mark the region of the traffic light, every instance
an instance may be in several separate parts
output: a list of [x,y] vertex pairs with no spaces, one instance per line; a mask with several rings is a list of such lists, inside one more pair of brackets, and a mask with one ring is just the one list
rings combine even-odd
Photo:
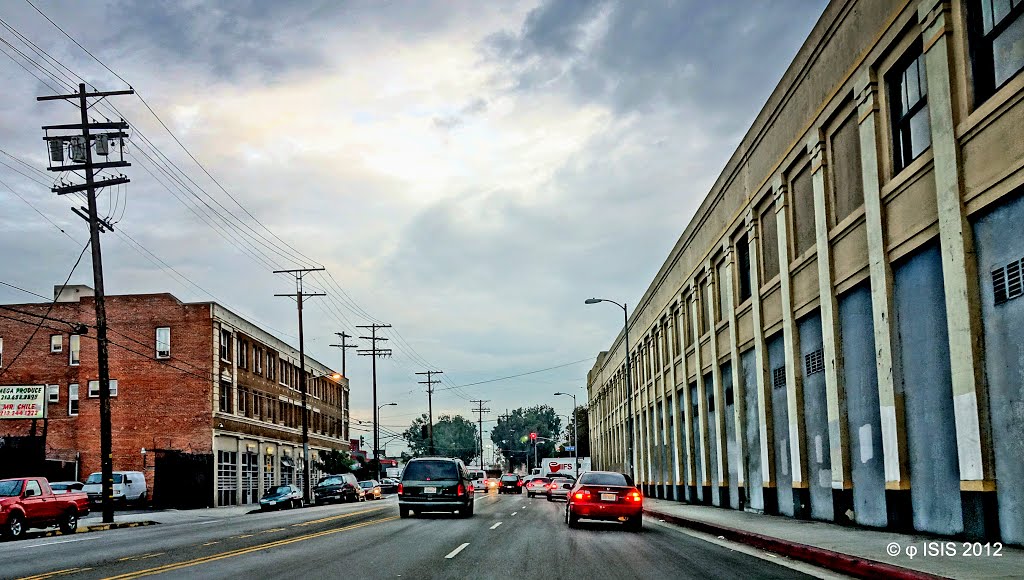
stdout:
[[360,448],[364,448],[366,445],[365,438],[364,436],[360,436]]
[[535,432],[531,432],[530,435],[530,439],[535,442],[537,438],[537,433]]

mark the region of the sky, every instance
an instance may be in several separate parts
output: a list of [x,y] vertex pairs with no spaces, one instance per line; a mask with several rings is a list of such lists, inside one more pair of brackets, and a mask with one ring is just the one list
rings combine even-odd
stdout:
[[[634,305],[644,292],[824,9],[825,0],[469,1],[369,2],[252,0],[152,2],[141,0],[31,0],[96,59],[77,46],[24,0],[5,0],[0,7],[0,216],[0,281],[46,296],[64,280],[87,239],[86,224],[69,210],[76,200],[50,194],[41,125],[76,122],[77,109],[57,101],[36,103],[35,96],[69,91],[23,55],[67,83],[75,74],[101,90],[135,89],[140,96],[112,97],[92,111],[97,117],[121,114],[132,125],[127,186],[103,190],[98,207],[118,225],[102,239],[107,293],[170,292],[185,301],[217,301],[295,345],[297,326],[294,302],[273,294],[295,292],[294,281],[271,271],[321,263],[331,275],[311,274],[306,290],[329,294],[306,302],[306,352],[339,369],[336,332],[365,335],[356,325],[383,323],[394,356],[378,359],[378,398],[383,430],[400,433],[428,406],[420,371],[443,369],[433,411],[475,418],[470,400],[485,399],[484,432],[504,410],[547,403],[568,416],[573,401],[554,392],[572,392],[585,405],[587,370],[621,330],[621,311],[610,305],[584,306],[592,295]],[[353,419],[372,420],[370,358],[348,357]],[[0,303],[40,300],[0,284]],[[88,257],[70,282],[92,285]],[[404,448],[398,440],[386,448],[392,455]],[[508,380],[494,379],[558,367]]]

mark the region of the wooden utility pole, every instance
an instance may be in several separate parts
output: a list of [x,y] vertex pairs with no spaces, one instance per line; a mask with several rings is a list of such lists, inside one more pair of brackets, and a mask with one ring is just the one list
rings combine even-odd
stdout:
[[353,337],[344,332],[336,332],[335,334],[341,338],[341,344],[331,344],[330,347],[340,348],[342,357],[342,376],[347,377],[346,366],[346,350],[350,348],[357,348],[357,345],[353,344],[347,344],[345,339]]
[[433,384],[440,382],[431,378],[435,374],[443,374],[443,371],[437,370],[439,371],[428,371],[414,373],[418,375],[427,375],[427,381],[419,381],[420,384],[427,384],[428,402],[428,427],[429,453],[432,456],[435,452],[434,439],[433,435],[432,404]]
[[377,384],[376,361],[377,357],[386,357],[391,356],[393,350],[385,348],[377,348],[377,341],[386,341],[389,339],[376,336],[377,329],[391,328],[391,324],[372,324],[357,326],[357,328],[366,328],[371,330],[371,337],[362,336],[358,338],[371,341],[371,348],[367,349],[357,349],[357,354],[363,356],[371,356],[372,364],[372,381],[374,416],[374,441],[373,448],[377,479],[380,480],[380,464],[379,460],[380,456],[379,443],[379,409],[377,405]]
[[273,273],[285,273],[294,275],[296,282],[296,294],[274,294],[279,297],[292,297],[296,299],[298,313],[300,384],[302,415],[303,468],[303,497],[306,504],[315,502],[309,493],[311,456],[309,451],[308,434],[309,413],[307,401],[308,380],[306,374],[306,367],[304,355],[303,314],[303,297],[325,296],[325,293],[303,293],[303,277],[309,272],[326,270],[321,266],[320,268],[306,268],[274,271]]
[[[105,311],[105,295],[100,238],[101,231],[113,230],[112,224],[99,219],[97,207],[97,191],[103,187],[128,183],[129,179],[123,175],[97,180],[97,171],[130,166],[123,158],[123,148],[119,147],[121,160],[95,163],[93,159],[93,146],[97,146],[97,153],[104,156],[109,155],[110,139],[114,138],[114,143],[122,143],[128,125],[122,120],[118,122],[90,123],[88,117],[89,99],[134,94],[134,90],[98,92],[87,92],[82,82],[76,94],[37,97],[37,101],[62,100],[77,100],[80,113],[80,124],[72,124],[44,126],[50,157],[49,172],[85,171],[85,184],[61,184],[50,189],[55,193],[62,195],[85,191],[87,196],[87,208],[73,208],[74,212],[88,222],[90,230],[90,240],[93,268],[95,313],[96,317],[100,415],[100,446],[102,481],[102,523],[114,522],[113,497],[112,430],[110,407],[110,383],[108,359],[107,325]],[[81,135],[49,135],[50,130],[56,131],[79,130]],[[64,152],[67,145],[71,147],[71,165],[64,165]],[[116,130],[113,132],[93,132],[93,130]]]
[[484,470],[484,455],[482,439],[482,415],[486,412],[490,412],[490,409],[486,409],[483,407],[484,403],[489,402],[489,400],[471,400],[470,402],[479,405],[473,411],[478,413],[478,439],[479,443],[480,465],[481,472]]

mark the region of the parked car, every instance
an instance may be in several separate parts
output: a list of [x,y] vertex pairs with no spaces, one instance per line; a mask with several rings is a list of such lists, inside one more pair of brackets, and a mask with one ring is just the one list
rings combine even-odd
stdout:
[[71,492],[82,492],[84,485],[83,483],[76,481],[65,481],[61,482],[50,482],[50,488],[55,495],[63,494]]
[[[116,503],[125,504],[132,502],[139,504],[145,504],[148,494],[146,481],[143,473],[135,471],[114,471],[112,475],[113,481],[113,498]],[[86,480],[83,490],[88,496],[89,500],[95,504],[102,502],[102,472],[93,472]]]
[[540,494],[546,494],[546,485],[551,482],[551,478],[540,476],[530,476],[524,483],[524,488],[529,498],[533,497]]
[[69,534],[77,530],[79,518],[89,513],[89,498],[85,493],[71,492],[55,495],[45,478],[14,478],[0,480],[0,531],[6,538],[17,539],[23,537],[28,528],[41,528],[58,525],[62,533]]
[[523,482],[521,475],[509,473],[501,476],[499,480],[498,493],[501,494],[509,494],[507,493],[521,494]]
[[474,500],[474,492],[468,471],[462,460],[455,458],[417,458],[411,460],[406,467],[398,491],[400,517],[407,518],[413,512],[452,511],[463,517],[473,516]]
[[551,482],[547,485],[547,500],[550,502],[556,499],[567,499],[570,491],[574,485],[574,480],[567,478],[553,478]]
[[398,481],[394,479],[390,478],[385,478],[380,481],[380,484],[382,493],[394,493],[397,491]]
[[382,495],[381,485],[375,480],[367,480],[365,481],[359,481],[358,484],[364,493],[364,500],[368,500],[381,499]]
[[260,508],[263,510],[302,507],[303,503],[303,492],[297,485],[281,485],[270,488],[259,501]]
[[565,517],[568,527],[573,528],[577,526],[580,519],[623,521],[628,529],[639,531],[642,527],[643,497],[629,476],[621,473],[600,471],[593,471],[582,474],[567,499]]
[[316,504],[331,502],[352,502],[359,501],[362,496],[362,491],[355,476],[349,473],[327,476],[318,482],[313,491],[314,500]]

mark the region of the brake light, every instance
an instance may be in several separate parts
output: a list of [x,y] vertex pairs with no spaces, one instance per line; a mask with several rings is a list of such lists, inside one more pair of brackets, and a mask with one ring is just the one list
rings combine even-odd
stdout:
[[517,481],[517,486],[520,486],[520,488],[523,484],[523,482],[521,481]]
[[582,490],[575,493],[574,496],[575,499],[582,500],[586,499],[589,500],[591,496],[590,490]]
[[397,489],[397,493],[400,495],[403,494],[403,484],[401,483],[400,482]]
[[628,501],[638,502],[642,502],[642,497],[638,489],[628,493],[627,498]]
[[553,490],[557,488],[557,484],[551,483],[553,484],[549,484],[548,488]]
[[457,496],[461,496],[465,494],[465,489],[464,485],[460,483],[457,488]]

